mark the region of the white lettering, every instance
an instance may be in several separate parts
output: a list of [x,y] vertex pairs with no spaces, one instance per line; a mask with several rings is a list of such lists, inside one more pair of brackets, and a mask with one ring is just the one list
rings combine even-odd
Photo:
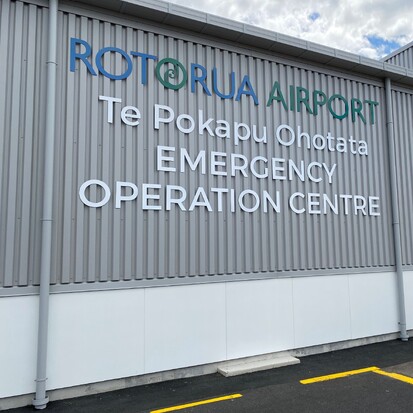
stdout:
[[[89,180],[82,184],[79,190],[79,195],[82,202],[86,205],[90,207],[98,208],[103,206],[106,205],[109,200],[111,196],[111,192],[110,189],[107,184],[99,180],[93,179],[94,180]],[[100,186],[103,190],[104,191],[104,195],[103,199],[99,202],[94,202],[87,199],[85,193],[87,188],[92,185],[96,185]]]
[[[132,183],[128,182],[122,182],[118,181],[117,183],[116,181],[116,195],[115,208],[119,209],[120,207],[121,209],[121,202],[130,201],[131,201],[137,198],[138,194],[138,189],[136,185]],[[122,195],[122,188],[130,188],[132,191],[131,195]]]
[[108,102],[107,109],[107,122],[109,123],[113,123],[113,113],[114,103],[121,103],[122,101],[121,99],[117,98],[100,95],[99,97],[99,101],[100,100]]

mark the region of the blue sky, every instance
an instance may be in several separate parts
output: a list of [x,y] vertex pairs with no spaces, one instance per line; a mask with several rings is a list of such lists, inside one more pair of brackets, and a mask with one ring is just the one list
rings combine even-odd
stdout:
[[367,35],[366,37],[374,49],[384,52],[385,55],[389,54],[404,45],[402,43],[395,40],[387,40],[377,35]]
[[258,0],[169,0],[172,2],[235,20],[244,22],[275,31],[375,59],[379,59],[413,40],[413,4],[407,0]]
[[311,21],[314,21],[321,17],[320,13],[319,13],[315,11],[316,12],[313,12],[308,16]]

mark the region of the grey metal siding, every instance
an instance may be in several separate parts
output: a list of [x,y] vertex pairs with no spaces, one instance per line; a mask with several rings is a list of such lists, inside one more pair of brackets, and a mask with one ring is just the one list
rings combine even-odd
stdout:
[[394,131],[396,139],[396,160],[398,183],[398,190],[400,221],[402,253],[404,265],[413,265],[413,224],[412,203],[413,199],[412,195],[413,191],[412,179],[413,173],[413,150],[412,146],[413,114],[413,91],[407,91],[404,89],[398,89],[393,91],[392,95],[394,119]]
[[412,47],[410,47],[406,49],[385,60],[388,63],[404,67],[409,69],[413,69],[413,52]]
[[[177,282],[217,281],[224,276],[255,278],[270,274],[294,275],[313,270],[322,274],[335,269],[354,269],[374,271],[394,264],[391,229],[387,150],[384,113],[384,89],[379,83],[331,72],[311,70],[300,64],[244,51],[233,47],[214,46],[166,36],[153,31],[124,26],[67,12],[59,12],[58,97],[55,150],[53,284],[68,284],[131,280]],[[47,41],[47,8],[5,0],[1,2],[0,53],[8,59],[0,59],[1,76],[0,113],[1,128],[0,143],[1,202],[0,211],[0,285],[6,287],[38,284],[39,277],[40,220],[41,216],[45,85],[45,53]],[[106,46],[114,46],[127,51],[134,50],[176,59],[189,69],[191,63],[200,63],[210,71],[215,66],[219,73],[218,87],[227,94],[229,74],[234,70],[238,86],[244,74],[248,74],[260,99],[259,106],[244,96],[239,102],[190,91],[190,84],[176,91],[164,87],[155,78],[153,68],[148,71],[148,86],[141,85],[140,72],[137,68],[126,81],[114,81],[100,75],[92,77],[78,61],[76,73],[69,70],[70,37],[83,38],[96,50]],[[186,213],[177,207],[169,211],[143,211],[140,197],[116,210],[113,197],[103,208],[87,208],[78,197],[79,187],[89,179],[101,179],[114,190],[116,181],[133,181],[139,188],[142,183],[181,185],[193,196],[197,187],[210,188],[214,187],[233,188],[238,194],[244,189],[251,189],[261,194],[264,189],[273,195],[280,190],[282,212],[245,212],[238,208],[233,212],[224,206],[224,212],[208,212],[204,207]],[[242,154],[251,160],[255,156],[286,158],[307,164],[314,160],[338,165],[332,184],[325,182],[277,181],[237,175],[233,177],[203,175],[197,171],[184,173],[156,171],[155,145],[186,148],[193,158],[201,150]],[[328,95],[340,94],[379,102],[375,124],[333,119],[324,106],[317,117],[304,112],[286,111],[278,102],[269,108],[265,103],[274,81],[279,81],[284,90],[290,85],[322,90]],[[194,132],[188,135],[181,134],[172,123],[155,132],[153,125],[153,106],[157,103],[170,106],[178,113],[188,113],[196,119],[199,108],[208,117],[258,126],[259,133],[267,125],[268,143],[262,145],[247,141],[235,146],[232,139],[214,138]],[[287,197],[295,191],[334,194],[360,194],[380,197],[380,217],[341,214],[297,215],[288,208]],[[277,144],[273,136],[275,128],[282,123],[292,126],[301,125],[304,132],[366,140],[369,148],[368,157]],[[105,105],[97,100],[99,95],[118,97],[141,110],[142,120],[138,127],[127,127],[116,114],[113,125],[106,122]],[[105,65],[114,74],[125,69],[119,56],[113,59],[105,54]],[[90,198],[102,199],[101,191],[92,189]]]
[[39,9],[35,6],[16,2],[3,1],[1,5],[0,38],[0,69],[2,74],[0,78],[0,189],[1,193],[0,218],[0,284],[5,287],[30,285],[38,281],[40,233],[39,227],[42,198],[42,192],[40,187],[43,150],[39,137],[43,135],[44,127],[44,73],[41,69],[45,62],[46,26],[47,10]]

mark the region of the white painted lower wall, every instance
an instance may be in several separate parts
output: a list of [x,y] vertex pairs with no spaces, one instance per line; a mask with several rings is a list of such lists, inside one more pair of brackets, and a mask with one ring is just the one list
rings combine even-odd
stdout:
[[[141,289],[52,294],[50,304],[50,315],[47,389],[54,389],[156,372],[279,351],[390,333],[398,331],[398,315],[396,275],[392,273],[374,273],[307,277]],[[0,341],[0,398],[35,392],[38,296],[0,298],[0,324],[4,333]],[[405,272],[407,328],[413,328],[413,272]]]

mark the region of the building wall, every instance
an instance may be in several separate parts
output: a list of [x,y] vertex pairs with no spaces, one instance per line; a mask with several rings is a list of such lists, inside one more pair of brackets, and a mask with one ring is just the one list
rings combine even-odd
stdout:
[[413,119],[413,95],[412,90],[401,88],[397,88],[392,92],[392,96],[394,119],[394,131],[397,141],[396,148],[398,187],[399,209],[401,226],[400,227],[402,240],[403,262],[407,267],[413,265],[413,258],[412,221],[413,216],[411,212],[412,198],[412,180],[411,182],[413,159],[412,137]]
[[[215,281],[226,275],[234,279],[255,279],[287,273],[344,271],[369,272],[393,266],[393,257],[388,179],[388,161],[384,113],[384,92],[382,82],[324,69],[311,64],[244,49],[131,21],[121,24],[117,18],[90,13],[88,18],[67,6],[58,16],[58,82],[55,152],[52,284],[74,286],[83,283],[131,281],[140,286],[204,282],[206,277]],[[3,131],[1,192],[5,195],[0,209],[2,238],[0,242],[1,286],[9,288],[38,285],[39,281],[45,118],[45,71],[47,28],[47,8],[21,2],[5,1],[2,5],[3,31],[1,56],[8,56],[2,63],[5,75],[1,81],[6,92],[0,99],[0,113]],[[157,62],[164,58],[177,59],[190,76],[185,86],[177,90],[164,86],[156,76]],[[107,184],[112,196],[101,208],[87,207],[78,195],[83,183],[96,179]],[[155,124],[156,105],[163,105],[186,118],[179,129],[175,122]],[[205,173],[201,169],[180,171],[180,150],[185,150],[193,162],[202,151],[205,157]],[[186,190],[186,200],[168,211],[165,198],[168,185]],[[138,107],[142,117],[138,126],[130,126],[121,121],[120,110],[125,105]],[[355,210],[356,196],[378,199],[377,215]],[[137,199],[115,205],[116,182],[128,182],[121,195],[131,194],[133,183],[139,192]],[[109,75],[120,76],[127,70],[127,59],[118,52],[98,54],[105,47],[115,47],[128,55],[133,68],[125,80],[112,80]],[[242,138],[255,124],[259,138],[267,127],[267,143]],[[87,199],[97,202],[106,194],[92,184],[85,192]],[[231,176],[231,156],[236,166],[257,159],[255,177],[251,165]],[[146,80],[141,59],[131,55],[130,51],[156,56],[158,60],[148,59]],[[228,122],[229,138],[215,136],[219,119]],[[196,64],[193,78],[204,74],[210,97],[199,82],[191,83],[191,63]],[[160,199],[147,201],[148,207],[143,207],[144,184],[160,185],[160,189],[151,187],[147,193]],[[206,130],[198,131],[201,116],[205,120],[211,118],[213,136]],[[114,104],[114,118],[109,120],[109,103],[99,96],[123,100]],[[351,139],[357,149],[364,141],[369,154],[352,153]],[[328,205],[322,213],[324,195],[337,204],[337,214]],[[232,72],[234,79],[234,99],[223,99],[217,93],[230,94]],[[317,106],[313,100],[331,99],[335,117],[327,104]],[[221,211],[217,194],[212,189],[226,190]],[[193,133],[181,132],[190,125],[187,115],[197,123]],[[308,200],[316,193],[316,211],[311,215]],[[304,176],[288,170],[291,160]],[[291,196],[298,193],[293,202],[302,213],[298,213],[290,207]],[[264,193],[271,197],[278,210],[265,201]],[[214,93],[213,68],[217,71],[216,87],[220,92]],[[173,66],[160,65],[161,77]],[[294,102],[308,93],[308,104]],[[347,149],[343,153],[337,150],[340,138]],[[160,162],[157,156],[160,146],[163,157],[173,159]],[[245,190],[244,211],[238,199]],[[285,125],[279,135],[280,142],[276,139],[277,127]],[[298,143],[301,132],[310,137]],[[305,142],[318,135],[308,149]],[[264,171],[269,168],[269,178],[262,178]],[[352,195],[351,201],[343,201],[342,196]],[[167,117],[168,111],[160,110],[160,117]],[[297,139],[287,146],[293,132]],[[354,103],[361,115],[350,110]],[[216,166],[210,167],[215,152]],[[91,57],[75,59],[89,52]],[[238,127],[241,138],[234,137]],[[183,192],[172,190],[174,197]]]
[[[393,254],[383,82],[274,53],[248,49],[208,37],[202,38],[147,23],[78,8],[64,2],[59,13],[58,81],[54,184],[54,215],[48,363],[48,390],[298,348],[390,333],[398,330],[397,296]],[[40,259],[45,119],[47,19],[46,2],[1,1],[0,8],[0,91],[0,170],[0,270],[0,324],[6,333],[0,342],[0,382],[0,398],[34,392],[35,385],[39,270]],[[260,102],[256,105],[247,85],[239,99],[222,99],[214,92],[209,97],[197,82],[193,93],[190,83],[176,91],[163,85],[155,73],[156,62],[149,60],[145,85],[141,59],[133,58],[134,69],[126,80],[112,80],[101,74],[93,75],[79,58],[70,67],[70,39],[82,39],[73,50],[82,55],[90,44],[92,56],[105,47],[115,47],[129,55],[132,50],[178,60],[188,70],[194,62],[207,70],[206,84],[212,92],[212,68],[217,69],[220,94],[230,92],[231,71],[238,89],[247,75]],[[156,158],[157,146],[185,148],[194,160],[199,151],[221,154],[293,160],[296,164],[316,162],[335,168],[330,182],[321,168],[314,178],[276,180],[242,176],[228,177],[218,174],[159,170]],[[180,186],[193,196],[198,188],[219,188],[280,194],[281,210],[247,212],[238,206],[219,211],[217,198],[212,198],[211,213],[205,205],[186,212],[177,206],[167,212],[164,199],[147,201],[161,210],[142,208],[142,187],[144,183]],[[268,143],[212,137],[198,132],[181,133],[174,122],[154,129],[154,104],[166,105],[178,114],[217,119],[268,128]],[[404,89],[393,93],[396,116],[397,151],[401,191],[404,264],[410,265],[409,183],[410,153],[408,139],[411,92]],[[379,197],[380,215],[354,211],[353,200],[347,210],[315,214],[294,212],[287,200],[295,192],[304,194],[346,194]],[[310,114],[306,107],[276,100],[266,106],[275,81],[288,101],[290,86],[302,88],[301,93],[321,91],[328,97],[340,94],[350,106],[352,97],[365,105],[361,116],[337,118],[322,104],[318,114]],[[273,131],[283,124],[309,133],[367,142],[369,155],[301,147],[277,143]],[[114,193],[116,182],[130,182],[139,187],[139,198],[116,207],[114,195],[102,208],[87,207],[78,195],[82,184],[93,178],[106,183]],[[139,107],[142,115],[140,126],[129,126],[120,120],[120,104],[116,103],[113,122],[108,122],[108,103],[98,99],[101,95],[121,99],[123,104]],[[112,59],[107,52],[100,61],[108,73],[121,74],[127,69],[119,53]],[[408,328],[413,328],[413,321],[412,273],[405,272]],[[95,203],[105,194],[94,188],[84,194]],[[336,98],[333,109],[342,114],[344,102]],[[191,202],[187,198],[183,207],[189,210]],[[254,205],[249,197],[245,209]]]
[[398,53],[392,54],[387,58],[385,58],[385,62],[404,67],[408,69],[413,69],[413,51],[411,45]]

